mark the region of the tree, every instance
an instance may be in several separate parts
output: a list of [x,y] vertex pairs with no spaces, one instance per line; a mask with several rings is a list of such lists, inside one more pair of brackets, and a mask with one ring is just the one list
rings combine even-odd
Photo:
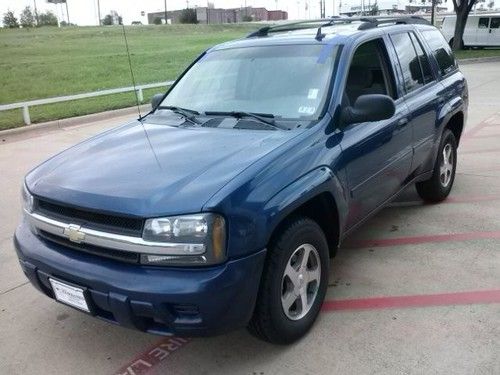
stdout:
[[102,24],[105,25],[120,25],[123,23],[123,19],[122,18],[118,13],[117,11],[113,10],[111,10],[109,14],[105,16],[106,17],[102,20]]
[[488,7],[490,10],[494,7],[495,3],[494,0],[491,0],[490,2],[489,0]]
[[153,24],[157,25],[161,25],[162,23],[162,19],[159,17],[155,17],[153,21]]
[[47,11],[47,12],[39,14],[38,22],[38,26],[58,26],[58,21],[57,17],[53,12],[49,11]]
[[3,19],[3,23],[5,28],[18,28],[19,26],[18,19],[17,19],[12,11],[9,10],[5,13],[4,14]]
[[463,48],[463,37],[464,31],[468,16],[471,10],[478,0],[452,0],[453,2],[454,10],[456,14],[456,21],[454,34],[452,46],[453,50],[458,50]]
[[182,10],[179,18],[179,22],[185,24],[197,24],[198,22],[196,12],[194,9],[187,8]]
[[23,28],[30,28],[35,26],[36,22],[35,23],[35,18],[31,9],[29,6],[26,6],[22,12],[20,18],[20,23]]
[[375,16],[378,15],[379,11],[379,9],[378,5],[377,0],[375,0],[374,4],[372,5],[369,13],[371,16]]

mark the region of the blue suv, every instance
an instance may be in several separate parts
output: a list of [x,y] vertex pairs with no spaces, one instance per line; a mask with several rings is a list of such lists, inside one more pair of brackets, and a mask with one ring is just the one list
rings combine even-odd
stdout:
[[318,315],[327,289],[329,263],[343,239],[409,185],[415,183],[418,192],[425,201],[438,202],[448,197],[454,181],[458,146],[466,118],[468,103],[467,84],[442,33],[419,17],[397,19],[333,18],[263,28],[245,38],[213,47],[197,58],[166,93],[153,97],[153,110],[142,118],[91,138],[49,159],[26,175],[23,191],[24,217],[13,238],[21,266],[32,284],[49,297],[107,321],[155,334],[197,336],[219,334],[245,326],[260,339],[284,345],[300,338],[310,329]]

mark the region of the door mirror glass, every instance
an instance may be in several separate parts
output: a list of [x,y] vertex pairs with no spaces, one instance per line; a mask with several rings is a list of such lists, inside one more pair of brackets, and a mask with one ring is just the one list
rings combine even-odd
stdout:
[[159,93],[153,96],[151,100],[151,106],[153,110],[158,106],[159,106],[165,94]]
[[358,97],[354,105],[345,107],[342,111],[342,123],[346,125],[371,121],[379,121],[391,118],[395,112],[395,104],[393,99],[387,95],[375,94],[371,94],[367,95],[363,95]]

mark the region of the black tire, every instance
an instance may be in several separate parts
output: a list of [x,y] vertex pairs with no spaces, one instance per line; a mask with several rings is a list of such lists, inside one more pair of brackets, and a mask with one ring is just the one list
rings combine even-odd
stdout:
[[[423,200],[436,203],[444,200],[449,194],[452,188],[455,176],[457,159],[457,143],[454,135],[448,128],[443,133],[436,160],[432,176],[429,180],[417,183],[416,188],[419,195]],[[443,179],[443,174],[441,173],[441,169],[444,159],[443,150],[449,145],[451,148],[452,161],[448,164],[452,167],[448,179]]]
[[[289,344],[303,337],[309,330],[317,318],[327,290],[329,263],[329,254],[327,240],[320,226],[311,219],[304,217],[295,217],[287,222],[276,235],[269,247],[258,296],[255,310],[248,327],[249,332],[258,338],[276,344]],[[289,316],[295,307],[298,311],[301,306],[300,297],[286,291],[284,285],[288,283],[288,278],[284,275],[286,267],[293,264],[294,257],[303,245],[314,247],[318,251],[314,254],[312,250],[307,254],[312,254],[320,261],[315,265],[320,268],[319,285],[314,282],[306,283],[306,289],[312,286],[312,291],[316,290],[315,297],[311,297],[309,310],[302,310],[305,314],[302,318],[298,313],[293,320],[286,315],[285,309],[282,305],[282,295],[288,295],[298,299],[288,310]],[[310,268],[309,258],[306,268]]]

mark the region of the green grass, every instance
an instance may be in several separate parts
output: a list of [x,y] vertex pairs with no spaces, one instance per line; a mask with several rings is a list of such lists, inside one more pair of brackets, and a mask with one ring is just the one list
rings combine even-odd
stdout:
[[468,50],[463,50],[457,51],[455,52],[455,56],[459,59],[475,58],[488,57],[495,57],[500,56],[500,49],[470,49]]
[[[0,103],[4,104],[28,100],[74,94],[132,85],[121,27],[107,27],[51,28],[7,30],[0,29]],[[191,25],[135,26],[126,28],[136,83],[141,84],[175,79],[196,56],[209,47],[222,42],[240,37],[257,28],[261,25],[242,24],[240,25]],[[69,117],[130,106],[135,102],[134,93],[128,93],[42,106],[30,107],[31,122],[39,122]],[[0,112],[0,130],[23,125],[21,110]],[[144,92],[145,103],[149,100],[150,96],[162,89],[152,89]]]

